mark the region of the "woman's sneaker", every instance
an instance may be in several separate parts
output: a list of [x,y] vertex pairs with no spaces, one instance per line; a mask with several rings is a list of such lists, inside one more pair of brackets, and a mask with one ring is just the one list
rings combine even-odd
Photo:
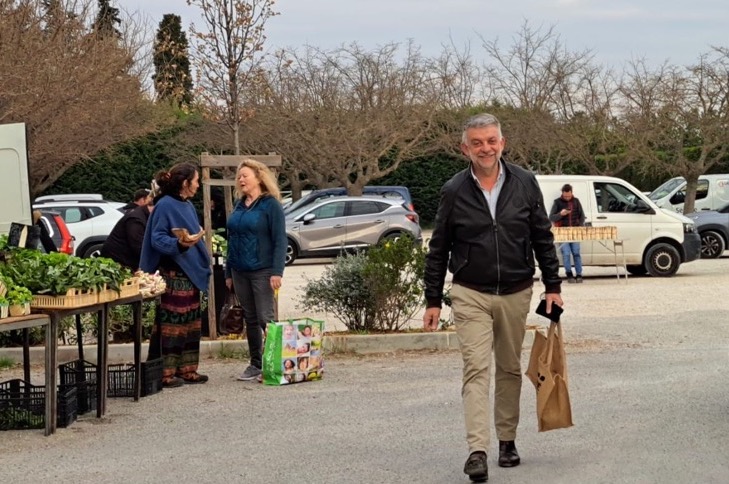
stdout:
[[251,365],[250,364],[238,378],[237,376],[237,380],[242,381],[252,381],[257,379],[259,375],[262,375],[262,371],[259,369]]

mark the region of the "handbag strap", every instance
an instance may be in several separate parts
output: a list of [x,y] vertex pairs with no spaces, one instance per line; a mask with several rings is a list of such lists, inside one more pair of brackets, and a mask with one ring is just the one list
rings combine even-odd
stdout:
[[236,305],[240,307],[240,303],[235,292],[231,291],[228,289],[226,289],[227,293],[227,299],[229,303],[231,302]]

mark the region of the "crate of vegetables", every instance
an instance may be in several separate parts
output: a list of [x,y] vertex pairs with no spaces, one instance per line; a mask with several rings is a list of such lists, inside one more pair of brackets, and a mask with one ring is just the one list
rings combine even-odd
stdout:
[[[25,250],[14,251],[8,256],[4,269],[4,274],[12,279],[16,286],[22,286],[30,290],[34,295],[30,307],[41,308],[74,308],[93,305],[99,302],[105,302],[116,298],[124,281],[131,276],[132,272],[110,259],[101,257],[84,259],[60,253],[41,254],[37,251]],[[112,289],[116,293],[108,292],[101,292],[105,288]]]
[[50,309],[57,308],[74,308],[92,305],[98,303],[98,294],[96,289],[77,289],[71,288],[66,291],[66,294],[57,296],[41,294],[34,294],[30,304],[32,308],[46,308]]
[[140,286],[139,279],[136,275],[123,281],[120,285],[119,297],[124,298],[134,296],[140,294]]

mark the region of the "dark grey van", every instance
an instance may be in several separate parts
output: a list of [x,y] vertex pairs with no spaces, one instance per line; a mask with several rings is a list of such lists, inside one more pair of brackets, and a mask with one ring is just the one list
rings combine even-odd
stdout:
[[[397,198],[402,199],[404,203],[411,211],[415,211],[410,193],[407,187],[401,186],[365,186],[363,189],[363,195],[374,196],[381,196],[385,198]],[[292,212],[324,198],[347,195],[346,189],[342,187],[326,188],[313,191],[303,197],[297,201],[285,207],[284,212],[287,215]]]

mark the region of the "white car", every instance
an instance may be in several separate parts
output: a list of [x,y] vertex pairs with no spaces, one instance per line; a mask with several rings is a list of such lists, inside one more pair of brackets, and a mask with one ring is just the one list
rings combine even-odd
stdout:
[[51,210],[60,214],[75,240],[75,255],[81,257],[94,257],[98,256],[104,242],[115,225],[124,214],[122,209],[126,204],[119,202],[104,200],[101,194],[67,194],[63,195],[49,195],[36,198],[33,204],[33,209]]

